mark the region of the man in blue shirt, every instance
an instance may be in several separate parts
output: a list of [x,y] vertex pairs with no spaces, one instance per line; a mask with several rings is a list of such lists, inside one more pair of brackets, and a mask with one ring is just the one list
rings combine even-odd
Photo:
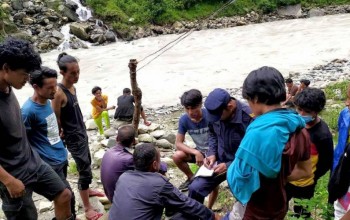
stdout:
[[158,173],[160,166],[160,152],[151,144],[143,144],[135,148],[133,155],[135,170],[124,172],[120,177],[117,183],[113,198],[113,202],[109,214],[109,219],[119,219],[123,220],[146,219],[158,220],[162,219],[163,212],[164,208],[169,209],[176,213],[172,218],[180,220],[189,219],[211,220],[220,219],[220,217],[198,202],[186,196],[173,186],[166,177]]
[[[175,143],[177,150],[173,156],[173,161],[182,172],[187,176],[187,180],[179,186],[179,191],[187,191],[190,183],[194,175],[188,165],[188,162],[195,163],[199,166],[203,165],[203,161],[206,153],[208,149],[208,138],[209,130],[208,126],[209,122],[207,119],[207,110],[204,108],[202,108],[202,95],[200,91],[196,89],[192,89],[183,93],[180,99],[181,100],[181,104],[184,108],[186,113],[182,115],[179,121],[178,133],[176,137],[176,141]],[[184,143],[185,139],[185,134],[188,132],[191,137],[196,145],[196,148],[192,148]],[[218,194],[218,188],[211,195],[209,199],[208,206],[210,208],[212,208]]]
[[72,192],[71,205],[71,210],[74,217],[75,215],[75,198],[67,179],[66,181],[68,163],[67,158],[67,151],[62,141],[59,136],[59,131],[56,117],[51,107],[51,103],[48,99],[53,99],[56,91],[57,83],[57,73],[55,70],[45,67],[41,67],[43,68],[32,73],[29,80],[34,90],[34,95],[24,103],[22,107],[22,116],[27,133],[28,139],[32,147],[38,152],[40,156],[46,163],[50,165],[66,185],[68,189]]
[[233,161],[235,157],[235,154],[248,126],[252,120],[252,113],[248,105],[242,103],[229,95],[229,93],[223,89],[217,88],[212,91],[208,96],[205,102],[205,106],[207,110],[207,118],[209,121],[209,149],[203,162],[206,167],[214,170],[214,175],[211,177],[196,177],[189,186],[189,197],[196,199],[198,201],[203,203],[205,197],[222,182],[226,180],[226,170]]

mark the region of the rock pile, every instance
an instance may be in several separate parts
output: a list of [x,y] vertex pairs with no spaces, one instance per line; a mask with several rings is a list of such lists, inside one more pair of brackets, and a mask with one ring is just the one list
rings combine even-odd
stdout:
[[150,36],[155,36],[167,34],[176,34],[183,33],[192,29],[196,30],[213,29],[218,29],[245,25],[259,23],[290,19],[314,17],[317,16],[329,15],[346,13],[350,13],[350,5],[334,6],[328,6],[324,8],[301,8],[300,3],[299,5],[289,6],[281,8],[275,12],[267,14],[261,14],[254,11],[248,13],[244,16],[239,16],[215,18],[205,20],[185,21],[180,22],[178,21],[171,25],[163,26],[152,25],[148,27],[130,26],[129,32],[120,32],[119,30],[115,30],[119,35],[119,36],[125,40],[132,40]]
[[[40,52],[46,52],[56,48],[66,40],[68,43],[67,45],[75,49],[84,47],[87,47],[85,43],[80,40],[88,41],[92,43],[101,44],[108,42],[115,42],[116,38],[113,32],[108,29],[108,27],[98,20],[90,19],[85,22],[80,22],[79,17],[75,11],[79,7],[74,1],[56,0],[0,0],[1,9],[5,12],[8,19],[4,19],[5,33],[11,36],[31,41],[38,50]],[[77,37],[69,36],[68,37],[61,33],[61,27],[70,22],[77,22],[70,25],[68,31]]]

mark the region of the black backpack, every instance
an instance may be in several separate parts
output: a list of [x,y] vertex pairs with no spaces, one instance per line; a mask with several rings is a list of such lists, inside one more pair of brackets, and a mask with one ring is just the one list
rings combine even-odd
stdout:
[[347,144],[343,153],[336,167],[331,174],[330,180],[328,184],[329,200],[330,203],[332,203],[346,194],[350,185],[350,144]]

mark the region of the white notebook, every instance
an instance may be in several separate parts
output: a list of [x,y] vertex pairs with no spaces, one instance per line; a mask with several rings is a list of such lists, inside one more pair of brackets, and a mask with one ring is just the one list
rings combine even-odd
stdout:
[[213,176],[214,171],[215,170],[211,169],[206,168],[203,164],[198,170],[195,175],[195,177],[201,176],[202,177],[208,177]]

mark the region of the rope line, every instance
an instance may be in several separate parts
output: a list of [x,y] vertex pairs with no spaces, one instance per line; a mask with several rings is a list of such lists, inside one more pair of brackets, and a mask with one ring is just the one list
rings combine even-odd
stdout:
[[[148,65],[163,54],[172,48],[180,42],[186,38],[194,32],[195,28],[191,28],[190,30],[186,31],[179,36],[175,39],[171,41],[156,51],[148,55],[139,61],[137,62],[139,63],[144,61],[148,58],[159,53],[158,55],[153,58],[148,62],[144,65],[137,69],[137,71],[139,71]],[[232,4],[237,0],[230,0],[218,9],[211,14],[211,15],[204,19],[204,21],[208,20],[215,16],[231,4]]]

